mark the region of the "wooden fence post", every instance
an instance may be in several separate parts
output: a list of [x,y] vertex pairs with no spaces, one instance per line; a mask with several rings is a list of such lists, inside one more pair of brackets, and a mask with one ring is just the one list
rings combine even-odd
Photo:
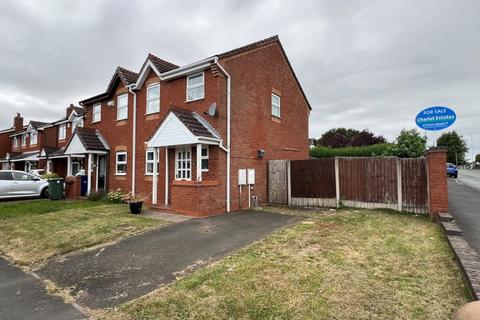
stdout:
[[403,203],[402,176],[402,170],[401,159],[397,157],[396,160],[397,181],[397,195],[398,207],[398,211],[403,211]]
[[337,208],[340,207],[340,186],[339,167],[339,158],[337,157],[335,157],[335,179],[336,197],[336,202]]

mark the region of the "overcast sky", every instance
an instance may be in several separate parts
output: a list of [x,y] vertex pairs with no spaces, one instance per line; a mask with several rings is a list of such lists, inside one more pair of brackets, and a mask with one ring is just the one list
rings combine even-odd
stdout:
[[297,1],[128,1],[111,0],[79,1],[33,1],[14,0],[1,2],[0,19],[0,128],[10,127],[16,111],[21,112],[25,119],[51,121],[62,116],[67,105],[104,91],[117,65],[138,71],[149,51],[180,66],[241,45],[278,34],[313,108],[310,119],[310,136],[317,137],[330,128],[340,126],[371,130],[392,140],[402,128],[414,128],[416,114],[425,107],[433,105],[447,105],[456,111],[458,119],[452,128],[465,136],[469,144],[472,134],[475,153],[480,153],[480,1],[408,0],[370,1]]

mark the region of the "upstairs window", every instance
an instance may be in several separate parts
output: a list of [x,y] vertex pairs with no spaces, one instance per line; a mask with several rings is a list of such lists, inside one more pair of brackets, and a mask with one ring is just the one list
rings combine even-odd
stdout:
[[16,149],[18,146],[18,136],[15,136],[13,139],[13,145]]
[[66,124],[61,124],[59,127],[58,135],[58,139],[61,140],[65,139],[66,137]]
[[[154,151],[152,150],[147,150],[146,155],[146,170],[145,174],[147,175],[151,175],[153,174],[154,166]],[[157,175],[159,172],[159,157],[157,157],[157,162],[156,160],[157,166]]]
[[271,99],[272,111],[272,115],[276,117],[280,118],[281,104],[281,100],[280,96],[277,95],[272,93]]
[[36,145],[38,141],[38,132],[36,130],[32,130],[34,131],[31,131],[30,136],[30,145]]
[[93,105],[93,110],[92,123],[99,122],[101,121],[101,105],[100,103]]
[[127,171],[127,153],[125,152],[117,152],[116,155],[116,175],[126,175]]
[[117,97],[117,120],[123,120],[128,118],[128,94],[124,94]]
[[83,127],[83,118],[81,117],[75,117],[72,122],[72,131],[73,131],[78,127]]
[[147,114],[159,112],[160,110],[160,86],[159,84],[155,84],[150,86],[147,88],[147,101],[146,112]]
[[201,153],[201,166],[202,172],[207,172],[209,169],[209,147],[207,146],[202,146]]
[[204,87],[205,89],[204,80],[204,72],[196,74],[187,77],[187,101],[191,101],[201,99],[205,98],[204,97]]
[[22,146],[26,146],[27,142],[26,144],[27,134],[23,134],[22,137]]

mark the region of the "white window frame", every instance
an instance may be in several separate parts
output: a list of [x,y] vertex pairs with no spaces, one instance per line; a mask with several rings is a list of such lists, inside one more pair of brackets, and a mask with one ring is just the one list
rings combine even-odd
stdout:
[[[281,118],[281,96],[278,95],[274,93],[272,93],[271,96],[271,112],[272,116],[279,118]],[[277,97],[278,99],[278,106],[274,101],[274,97]],[[274,113],[274,109],[278,109],[278,115]]]
[[22,146],[26,146],[28,144],[26,143],[27,137],[27,133],[23,133],[25,134],[22,134]]
[[66,131],[67,127],[65,123],[62,123],[64,124],[59,125],[58,134],[58,140],[62,140],[66,139]]
[[96,103],[98,104],[94,104],[92,110],[92,123],[96,123],[101,121],[101,103]]
[[[192,158],[191,147],[180,147],[175,149],[175,180],[178,181],[191,181],[192,179]],[[181,159],[179,159],[179,154],[183,151],[189,154],[189,158]],[[179,161],[182,161],[182,163],[185,163],[185,168],[179,168]],[[185,173],[185,178],[182,178],[182,173]],[[189,165],[187,169],[187,164],[189,164]]]
[[[186,100],[187,102],[199,100],[204,99],[205,95],[205,73],[203,72],[199,73],[198,73],[190,75],[187,77],[186,86]],[[199,88],[199,87],[203,87],[203,90],[202,95],[203,96],[190,99],[189,98],[189,90]],[[190,77],[191,78],[199,76],[200,74],[202,77],[202,83],[191,86],[189,84]]]
[[83,117],[75,117],[72,121],[72,132],[78,127],[83,127]]
[[[202,150],[201,158],[201,162],[200,164],[202,168],[201,169],[202,172],[208,172],[209,170],[209,145],[202,145],[201,151]],[[208,164],[206,169],[203,168],[203,160],[207,160],[208,161],[207,164]],[[204,157],[203,152],[204,148],[205,149],[207,150],[207,153]]]
[[[38,132],[36,130],[32,130],[30,134],[30,145],[36,145],[38,142]],[[35,139],[32,139],[32,137],[35,137]]]
[[[145,175],[153,175],[153,169],[154,167],[152,165],[152,172],[148,172],[148,164],[153,165],[154,163],[155,155],[152,160],[149,160],[148,158],[148,154],[151,153],[153,154],[156,151],[153,149],[147,149],[145,155]],[[159,158],[157,154],[157,176],[159,173]]]
[[[126,93],[117,96],[117,120],[124,120],[128,119],[128,94]],[[121,106],[120,103],[120,99],[124,98],[125,96],[126,101],[126,105],[124,106],[122,106],[122,109],[120,108]],[[125,109],[126,111],[124,117],[121,117],[120,111],[121,109],[122,110]]]
[[[115,158],[116,162],[115,169],[116,171],[115,175],[126,175],[127,173],[127,164],[128,160],[127,156],[127,152],[123,151],[121,152],[116,152]],[[119,172],[118,169],[118,165],[125,165],[125,171],[123,172]],[[118,158],[119,155],[125,155],[125,161],[119,161]]]
[[[74,177],[78,172],[80,172],[82,170],[81,163],[78,161],[72,161],[71,166],[71,172]],[[74,169],[75,165],[77,168],[77,170]]]
[[13,144],[14,148],[17,148],[18,146],[18,136],[14,136],[13,139]]
[[[146,98],[146,114],[151,114],[160,112],[160,93],[161,95],[160,88],[160,84],[158,83],[153,83],[155,84],[151,84],[147,87]],[[155,89],[157,89],[158,87],[158,98],[151,100],[149,98],[149,94],[150,90]],[[154,102],[156,101],[157,102],[155,106],[156,108],[152,110],[149,109],[150,102]]]

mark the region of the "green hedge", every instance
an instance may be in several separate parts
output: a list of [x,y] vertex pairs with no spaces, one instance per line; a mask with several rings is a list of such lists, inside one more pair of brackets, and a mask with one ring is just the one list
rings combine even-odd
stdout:
[[319,146],[310,149],[310,156],[316,158],[325,158],[338,156],[355,157],[370,157],[375,156],[390,155],[392,146],[392,144],[385,143],[387,144],[378,144],[362,147],[355,147],[335,148]]

